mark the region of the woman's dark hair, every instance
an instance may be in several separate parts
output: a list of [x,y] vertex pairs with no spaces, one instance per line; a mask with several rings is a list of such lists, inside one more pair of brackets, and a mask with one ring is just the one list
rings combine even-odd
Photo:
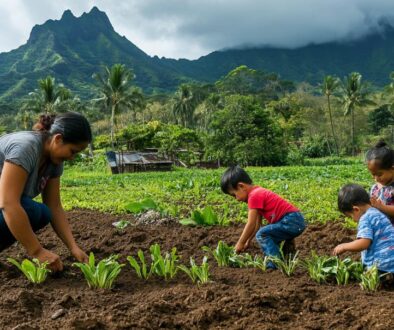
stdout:
[[44,114],[40,115],[39,120],[33,127],[34,130],[40,131],[46,133],[50,136],[57,134],[61,134],[63,138],[63,142],[76,144],[84,142],[90,143],[92,140],[92,134],[90,125],[87,119],[83,115],[76,112],[68,112],[56,115],[52,114]]
[[229,190],[231,189],[235,189],[237,188],[237,184],[241,182],[243,183],[252,184],[252,180],[251,179],[245,170],[238,166],[231,166],[226,170],[222,176],[221,181],[221,187],[222,191],[226,194],[229,194]]
[[378,166],[382,169],[391,169],[394,164],[394,150],[389,147],[384,140],[380,140],[374,147],[367,151],[366,156],[366,160],[367,162],[372,161],[376,161]]
[[350,212],[353,210],[353,206],[357,206],[361,205],[370,204],[370,198],[366,190],[361,186],[357,184],[347,184],[341,188],[338,194],[338,208],[341,213]]

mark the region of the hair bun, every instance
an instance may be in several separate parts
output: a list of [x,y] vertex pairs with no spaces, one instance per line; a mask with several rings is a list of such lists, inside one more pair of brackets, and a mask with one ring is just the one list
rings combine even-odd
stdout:
[[375,146],[375,148],[381,148],[386,147],[388,146],[386,142],[382,139],[380,140],[379,140]]
[[41,114],[38,121],[33,127],[33,130],[40,131],[49,131],[51,127],[54,122],[56,115],[54,114]]

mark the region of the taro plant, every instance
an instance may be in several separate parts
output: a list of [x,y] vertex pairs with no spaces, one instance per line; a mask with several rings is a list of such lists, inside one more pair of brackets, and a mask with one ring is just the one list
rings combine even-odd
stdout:
[[155,244],[150,247],[151,258],[152,262],[151,268],[152,266],[152,272],[161,277],[164,277],[165,280],[172,279],[176,275],[178,268],[177,269],[178,259],[177,250],[174,246],[169,254],[168,251],[163,258],[159,244]]
[[257,268],[264,272],[265,271],[267,270],[267,266],[270,259],[268,256],[263,257],[256,255],[253,259],[247,260],[246,263],[247,266]]
[[108,289],[112,288],[114,280],[116,279],[120,272],[124,264],[119,264],[118,260],[118,255],[113,255],[98,262],[96,266],[95,261],[95,255],[91,252],[89,256],[89,260],[88,263],[73,263],[73,266],[80,268],[85,277],[90,288],[101,288]]
[[330,275],[329,268],[335,261],[335,257],[322,256],[318,256],[315,251],[312,251],[312,254],[310,258],[305,260],[303,264],[307,270],[310,277],[315,281],[320,284],[327,281]]
[[194,210],[191,215],[191,218],[181,220],[180,223],[184,225],[210,226],[217,225],[221,224],[220,223],[220,222],[217,215],[214,211],[212,207],[208,206],[201,210]]
[[361,274],[360,279],[361,280],[360,285],[363,290],[370,291],[377,291],[380,285],[380,278],[378,268],[374,265],[363,273]]
[[32,261],[25,259],[20,263],[12,258],[7,258],[7,261],[14,265],[27,277],[29,281],[35,284],[39,284],[45,281],[47,277],[47,274],[51,272],[47,267],[48,266],[48,262],[41,263],[38,259],[33,259]]
[[148,272],[148,269],[144,254],[142,250],[139,250],[137,254],[139,259],[139,263],[137,259],[131,256],[128,256],[127,259],[129,261],[130,265],[135,271],[138,277],[147,280],[151,276],[153,269],[153,265],[151,264]]
[[210,280],[209,281],[210,276],[209,271],[208,257],[204,255],[202,263],[199,267],[191,256],[190,261],[190,268],[186,267],[188,266],[182,265],[178,266],[179,269],[187,274],[191,279],[193,283],[202,284],[208,283]]
[[217,246],[214,250],[206,246],[202,247],[203,251],[211,253],[214,258],[217,262],[218,266],[221,267],[229,266],[231,262],[231,257],[234,257],[235,253],[234,247],[228,245],[224,242],[223,241],[219,241]]
[[280,246],[280,256],[270,257],[269,256],[269,261],[273,262],[278,269],[283,273],[288,276],[291,276],[295,271],[297,267],[300,262],[300,260],[298,257],[299,251],[298,251],[293,255],[291,254],[285,255],[283,251],[284,242],[282,242]]

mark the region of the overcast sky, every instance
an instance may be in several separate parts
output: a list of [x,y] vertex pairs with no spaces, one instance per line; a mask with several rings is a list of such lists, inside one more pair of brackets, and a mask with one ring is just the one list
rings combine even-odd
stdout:
[[195,59],[216,50],[246,45],[268,45],[284,47],[298,47],[312,42],[318,43],[359,37],[378,28],[378,22],[385,18],[394,23],[394,0],[0,0],[0,52],[9,51],[18,47],[26,42],[34,24],[42,24],[49,19],[60,19],[64,10],[70,9],[76,17],[89,10],[94,6],[106,12],[116,31],[127,38],[145,52],[152,56]]

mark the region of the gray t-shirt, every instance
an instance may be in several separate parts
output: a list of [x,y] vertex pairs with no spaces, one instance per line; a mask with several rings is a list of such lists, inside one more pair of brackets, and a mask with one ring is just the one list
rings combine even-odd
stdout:
[[5,160],[20,166],[29,174],[24,188],[23,195],[28,197],[33,198],[40,194],[44,189],[49,179],[61,176],[63,172],[63,164],[59,165],[56,165],[50,162],[43,167],[39,174],[40,161],[43,150],[43,138],[42,133],[30,131],[23,131],[4,135],[0,137],[0,176],[1,174]]

